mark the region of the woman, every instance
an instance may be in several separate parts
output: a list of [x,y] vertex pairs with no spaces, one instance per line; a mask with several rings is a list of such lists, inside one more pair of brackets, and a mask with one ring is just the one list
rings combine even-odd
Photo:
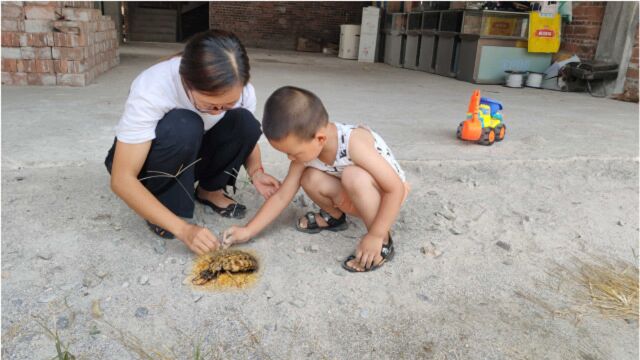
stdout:
[[[221,242],[207,229],[184,221],[181,217],[192,218],[194,209],[194,198],[223,216],[242,219],[246,209],[225,194],[226,186],[235,188],[236,176],[243,164],[258,192],[267,199],[281,184],[263,170],[258,140],[261,135],[260,124],[252,114],[256,106],[255,90],[249,82],[249,60],[244,48],[236,36],[226,31],[211,30],[196,35],[188,42],[182,54],[157,64],[146,70],[133,81],[123,115],[116,129],[116,139],[104,163],[111,174],[111,189],[145,220],[156,234],[165,238],[177,237],[198,254],[217,249]],[[196,180],[199,186],[194,191]]]

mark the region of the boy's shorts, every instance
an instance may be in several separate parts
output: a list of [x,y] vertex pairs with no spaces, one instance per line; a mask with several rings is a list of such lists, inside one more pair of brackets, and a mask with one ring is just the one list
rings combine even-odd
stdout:
[[[343,189],[340,195],[340,200],[336,206],[340,210],[347,214],[361,218],[360,214],[352,202],[347,192]],[[404,195],[402,201],[404,203],[410,191],[410,185],[406,182],[404,182]]]

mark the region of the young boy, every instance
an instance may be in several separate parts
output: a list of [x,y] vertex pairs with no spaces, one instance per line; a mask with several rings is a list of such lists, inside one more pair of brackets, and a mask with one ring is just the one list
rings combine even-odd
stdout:
[[267,200],[245,227],[232,227],[224,232],[224,245],[245,242],[259,233],[279,215],[292,200],[301,185],[307,194],[322,210],[317,213],[309,212],[297,222],[296,229],[306,233],[316,233],[324,230],[339,231],[347,228],[346,214],[361,217],[369,231],[360,241],[354,254],[347,258],[342,265],[346,270],[354,272],[370,271],[379,267],[393,256],[394,248],[389,231],[408,192],[405,175],[382,138],[370,129],[328,121],[328,115],[320,99],[313,93],[296,87],[286,86],[275,91],[266,102],[263,117],[263,132],[272,146],[287,155],[291,161],[288,174],[277,192]]

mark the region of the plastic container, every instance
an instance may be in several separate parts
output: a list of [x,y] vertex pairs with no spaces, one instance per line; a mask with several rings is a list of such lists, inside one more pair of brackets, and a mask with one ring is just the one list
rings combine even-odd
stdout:
[[340,35],[340,41],[339,48],[338,57],[345,59],[358,59],[358,52],[360,37],[360,25],[352,25],[346,24],[344,25],[340,25],[341,30]]

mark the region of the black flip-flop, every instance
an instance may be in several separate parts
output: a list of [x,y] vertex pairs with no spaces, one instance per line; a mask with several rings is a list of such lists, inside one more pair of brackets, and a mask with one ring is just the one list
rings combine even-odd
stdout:
[[356,258],[356,256],[352,254],[343,261],[342,266],[347,271],[356,273],[367,272],[373,271],[379,268],[385,263],[391,260],[394,256],[395,252],[392,239],[389,234],[389,242],[383,245],[381,250],[381,254],[382,260],[377,264],[372,265],[369,269],[366,269],[361,271],[351,267],[348,264],[348,262]]
[[151,231],[152,231],[157,235],[165,239],[174,239],[175,237],[172,233],[164,229],[163,228],[148,221],[146,221]]
[[[296,224],[296,229],[302,232],[312,234],[318,233],[321,231],[326,230],[335,232],[345,230],[348,228],[348,224],[346,220],[346,215],[344,212],[341,217],[337,219],[333,217],[325,211],[321,209],[318,213],[308,212],[304,215],[307,219],[307,223],[305,228],[300,226],[300,220],[299,218]],[[327,222],[328,226],[320,227],[316,220],[316,214],[318,214]]]
[[229,205],[225,208],[220,207],[209,201],[205,199],[202,199],[196,196],[196,200],[202,204],[208,206],[215,212],[224,217],[230,218],[241,219],[245,217],[246,213],[246,206],[238,203],[233,199],[225,194],[224,196],[231,200],[232,200],[236,203]]

